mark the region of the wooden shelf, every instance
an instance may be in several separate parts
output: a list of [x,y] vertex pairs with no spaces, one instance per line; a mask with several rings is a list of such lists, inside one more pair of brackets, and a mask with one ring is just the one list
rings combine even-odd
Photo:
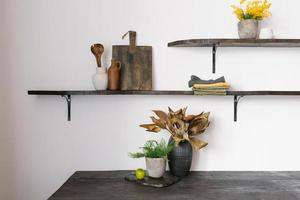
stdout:
[[193,91],[164,91],[160,90],[156,91],[128,90],[119,91],[101,90],[98,91],[94,90],[31,90],[27,92],[30,95],[59,95],[63,96],[68,95],[193,95]]
[[[72,95],[194,95],[193,91],[169,90],[163,90],[143,91],[130,90],[126,91],[121,91],[99,90],[100,91],[92,90],[29,90],[27,95],[57,95],[61,96]],[[247,96],[260,95],[258,96],[265,95],[300,95],[300,91],[227,91],[227,96]]]
[[217,47],[286,47],[284,48],[300,47],[300,39],[190,39],[186,40],[180,40],[168,43],[168,47],[212,47],[212,72],[215,73],[216,71],[216,57]]
[[212,46],[221,47],[300,47],[300,39],[189,39],[187,40],[181,40],[168,43],[168,47],[214,47]]
[[[200,96],[198,95],[194,95],[192,91],[178,91],[166,90],[144,91],[115,91],[103,90],[99,91],[93,90],[29,90],[28,93],[30,95],[54,95],[61,96],[65,98],[67,102],[68,112],[68,121],[72,120],[71,119],[71,107],[72,95],[179,95]],[[226,96],[234,96],[234,121],[237,121],[237,107],[240,99],[245,96],[258,96],[267,95],[290,96],[300,96],[300,91],[227,91]]]

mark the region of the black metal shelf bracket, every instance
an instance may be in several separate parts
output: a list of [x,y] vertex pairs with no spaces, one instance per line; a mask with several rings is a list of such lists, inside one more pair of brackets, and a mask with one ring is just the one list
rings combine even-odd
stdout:
[[216,73],[216,58],[217,46],[215,45],[213,45],[212,50],[212,73]]
[[237,107],[239,102],[242,97],[245,97],[242,95],[234,95],[234,122],[237,122]]
[[64,97],[67,103],[68,113],[68,119],[67,117],[68,121],[71,121],[71,95],[62,95],[63,99]]

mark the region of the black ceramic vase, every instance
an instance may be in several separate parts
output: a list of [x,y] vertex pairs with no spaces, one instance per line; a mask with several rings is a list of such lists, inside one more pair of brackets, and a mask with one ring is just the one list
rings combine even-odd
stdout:
[[[175,146],[168,156],[168,162],[171,174],[172,174],[178,177],[183,177],[187,175],[190,171],[192,160],[193,153],[193,149],[191,145],[188,141],[184,141],[183,143],[182,141],[179,145],[175,145]],[[169,140],[169,144],[172,143],[174,143],[174,141],[171,136],[171,138]]]

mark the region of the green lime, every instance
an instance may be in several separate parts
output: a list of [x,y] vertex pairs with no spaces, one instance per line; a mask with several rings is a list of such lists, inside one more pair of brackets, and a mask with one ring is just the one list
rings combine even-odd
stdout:
[[144,179],[145,175],[145,171],[143,169],[139,168],[137,170],[136,168],[135,175],[138,180],[140,180]]

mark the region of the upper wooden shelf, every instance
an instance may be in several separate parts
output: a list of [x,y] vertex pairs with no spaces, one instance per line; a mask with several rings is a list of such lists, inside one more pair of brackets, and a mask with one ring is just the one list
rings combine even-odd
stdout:
[[189,39],[187,40],[180,40],[168,43],[168,47],[221,47],[300,47],[300,39]]
[[216,57],[217,47],[284,47],[288,48],[293,47],[300,47],[300,39],[189,39],[187,40],[181,40],[168,43],[168,47],[212,47],[212,72],[215,73],[216,71]]

